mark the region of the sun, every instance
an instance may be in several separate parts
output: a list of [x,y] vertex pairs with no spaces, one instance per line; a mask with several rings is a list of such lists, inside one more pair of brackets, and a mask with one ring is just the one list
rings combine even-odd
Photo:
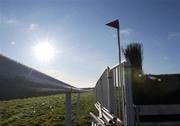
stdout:
[[36,44],[33,48],[33,52],[35,56],[39,61],[44,62],[48,62],[54,58],[55,50],[54,46],[49,42],[48,41],[46,42],[40,42]]

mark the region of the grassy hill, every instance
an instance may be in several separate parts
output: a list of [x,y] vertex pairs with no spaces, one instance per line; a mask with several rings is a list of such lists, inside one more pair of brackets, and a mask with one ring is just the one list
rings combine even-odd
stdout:
[[[37,97],[7,101],[0,101],[0,126],[9,126],[7,125],[16,126],[61,126],[65,125],[65,95],[63,94],[60,94],[56,95],[40,97]],[[90,124],[90,118],[89,113],[90,111],[94,112],[96,111],[94,105],[93,106],[94,101],[94,97],[92,92],[87,92],[89,93],[82,93],[81,96],[80,100],[79,121],[79,125],[85,126]],[[76,102],[76,98],[77,94],[72,94],[72,123],[74,126],[75,122],[75,116]]]

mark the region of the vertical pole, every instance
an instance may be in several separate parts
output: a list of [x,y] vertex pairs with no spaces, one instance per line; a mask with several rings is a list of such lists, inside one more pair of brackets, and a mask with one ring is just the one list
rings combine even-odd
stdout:
[[113,71],[114,82],[113,80],[114,84],[113,87],[114,85],[114,99],[115,97],[114,104],[114,114],[117,118],[118,117],[117,106],[117,95],[118,97],[117,92],[117,83],[116,79],[117,81],[116,72],[116,67]]
[[110,103],[110,97],[111,99],[110,95],[110,91],[111,93],[110,88],[110,81],[109,83],[110,77],[109,73],[110,71],[108,66],[107,68],[107,78],[106,82],[107,80],[106,85],[106,99],[107,97],[106,102],[107,106],[106,106],[109,111],[110,112],[111,112]]
[[69,92],[67,93],[66,94],[66,126],[71,126],[71,93]]
[[80,93],[78,91],[77,95],[76,108],[76,119],[75,117],[76,122],[76,126],[78,125],[78,114],[79,110],[80,98]]
[[119,34],[120,29],[118,28],[117,27],[117,32],[118,42],[118,46],[119,58],[119,64],[121,64],[121,54],[120,41],[120,32]]
[[121,84],[120,73],[120,64],[118,68],[117,66],[117,90],[116,88],[117,92],[117,103],[118,117],[122,119],[123,119],[121,114],[123,113],[121,113],[122,111],[120,102],[122,98],[120,97],[122,97],[120,89],[121,86],[122,88]]
[[119,82],[121,86],[121,95],[120,93],[121,98],[119,96],[119,103],[121,99],[122,100],[122,117],[124,123],[124,118],[125,112],[124,111],[125,107],[124,98],[124,85],[122,83],[122,73],[121,60],[121,53],[120,40],[120,31],[119,33],[120,29],[118,27],[117,30],[117,34],[118,40],[118,44],[119,58],[119,73],[120,81]]
[[109,87],[109,110],[111,114],[115,114],[114,108],[116,107],[114,107],[115,103],[114,90],[113,77],[113,70],[109,70],[109,75],[108,79]]
[[126,84],[125,89],[125,99],[126,97],[125,102],[126,103],[125,106],[126,106],[125,109],[126,116],[125,120],[126,118],[125,124],[128,126],[133,126],[136,124],[134,123],[135,117],[134,111],[133,100],[133,95],[132,88],[131,73],[131,66],[129,61],[125,62],[127,63],[123,63],[125,71],[124,69],[124,80],[123,78],[124,82],[122,82]]

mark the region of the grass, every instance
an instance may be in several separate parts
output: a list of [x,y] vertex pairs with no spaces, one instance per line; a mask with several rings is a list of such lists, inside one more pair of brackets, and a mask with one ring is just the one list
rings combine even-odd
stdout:
[[[61,126],[65,125],[65,95],[63,94],[60,94],[56,95],[40,97],[35,97],[31,98],[21,99],[6,101],[0,101],[0,126],[10,126],[8,125],[15,126]],[[90,119],[89,112],[91,111],[96,113],[96,111],[94,105],[94,97],[92,92],[88,92],[86,93],[81,93],[80,103],[79,114],[79,118],[78,125],[84,126],[89,125],[90,125]],[[76,103],[76,98],[77,94],[72,94],[72,114],[71,112],[72,120],[72,125],[75,125],[75,121]]]

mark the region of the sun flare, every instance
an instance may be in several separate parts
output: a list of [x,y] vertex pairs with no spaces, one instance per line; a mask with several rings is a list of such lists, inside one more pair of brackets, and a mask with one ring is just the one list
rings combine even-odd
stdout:
[[52,44],[48,42],[41,42],[37,43],[33,48],[33,51],[35,56],[38,60],[43,62],[47,62],[53,59],[55,52],[55,50]]

